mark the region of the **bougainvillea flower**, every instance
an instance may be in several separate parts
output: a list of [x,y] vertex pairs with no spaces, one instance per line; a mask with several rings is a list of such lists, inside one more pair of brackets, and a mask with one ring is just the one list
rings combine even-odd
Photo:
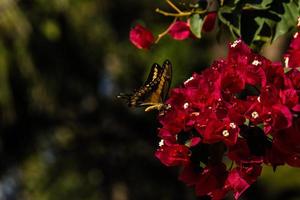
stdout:
[[300,167],[300,143],[299,145],[300,137],[300,119],[297,119],[290,128],[284,129],[279,131],[274,134],[274,140],[273,144],[276,149],[281,155],[281,159],[291,166]]
[[273,106],[272,107],[272,126],[274,129],[275,130],[279,130],[288,128],[292,125],[292,121],[293,117],[291,112],[287,107],[283,105],[278,104]]
[[226,181],[227,188],[228,187],[230,187],[234,192],[234,198],[237,199],[238,199],[243,192],[249,187],[250,187],[250,184],[242,177],[237,169],[231,170]]
[[192,35],[191,34],[190,28],[188,23],[183,21],[177,21],[172,24],[171,25],[168,31],[169,34],[173,39],[178,40],[183,40],[188,38]]
[[190,164],[185,165],[181,172],[179,176],[179,180],[180,180],[186,184],[188,186],[194,186],[197,182],[198,181],[200,176],[203,169],[198,166],[197,165],[193,163],[188,163]]
[[227,177],[226,165],[222,163],[219,163],[215,165],[209,165],[205,167],[201,173],[201,175],[198,180],[195,187],[196,193],[198,196],[202,196],[210,193],[216,190],[221,189],[222,189],[225,181]]
[[217,17],[217,12],[210,12],[205,16],[204,21],[202,28],[202,31],[205,32],[209,32],[213,30],[214,28]]
[[[155,155],[164,164],[168,166],[180,165],[184,167],[178,178],[188,185],[194,187],[198,196],[208,195],[214,200],[221,200],[229,191],[233,191],[234,198],[238,199],[245,190],[258,179],[261,173],[263,163],[276,167],[285,163],[291,166],[300,167],[300,72],[297,68],[293,68],[286,72],[280,62],[273,62],[254,52],[240,39],[230,44],[227,58],[215,62],[201,73],[195,73],[178,88],[173,89],[165,103],[169,105],[169,109],[159,116],[159,121],[162,126],[158,132],[161,139],[161,144]],[[222,163],[224,156],[234,163],[234,169]],[[184,22],[178,22],[177,28],[181,26],[188,27]],[[297,49],[300,44],[293,42],[292,49]],[[176,34],[181,32],[174,29]],[[183,38],[188,37],[186,32]]]
[[185,165],[190,162],[189,161],[190,151],[185,145],[181,145],[175,144],[173,145],[163,145],[156,151],[155,155],[161,162],[167,166]]
[[288,50],[286,54],[284,55],[285,67],[294,68],[300,67],[300,35],[298,31],[293,37]]
[[154,37],[151,31],[150,31],[141,25],[139,24],[138,23],[135,27],[130,30],[129,38],[132,44],[138,48],[141,49],[146,49],[150,48],[150,47],[154,42]]

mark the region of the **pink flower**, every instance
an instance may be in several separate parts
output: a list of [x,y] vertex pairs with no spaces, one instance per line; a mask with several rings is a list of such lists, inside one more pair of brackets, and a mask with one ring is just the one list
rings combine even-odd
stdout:
[[188,38],[192,35],[191,34],[190,28],[187,22],[181,21],[175,21],[171,26],[168,32],[171,37],[176,40],[183,40]]
[[138,23],[135,27],[130,30],[129,38],[132,44],[138,48],[141,49],[149,49],[150,47],[154,42],[154,37],[152,33],[147,29],[139,24]]

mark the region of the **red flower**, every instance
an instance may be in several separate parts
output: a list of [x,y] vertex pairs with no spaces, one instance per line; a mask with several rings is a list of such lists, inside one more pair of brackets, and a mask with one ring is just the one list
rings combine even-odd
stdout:
[[263,158],[260,156],[256,156],[252,154],[251,153],[249,148],[245,139],[238,139],[235,145],[234,145],[229,148],[228,157],[240,166],[241,166],[246,163],[249,164],[260,164],[263,162]]
[[199,196],[204,196],[202,195],[210,194],[215,191],[218,190],[222,189],[225,181],[227,177],[228,172],[226,171],[226,167],[223,163],[219,163],[214,165],[209,165],[204,168],[196,184],[195,191],[196,189],[196,194]]
[[284,90],[281,90],[279,94],[282,104],[283,104],[289,107],[289,108],[293,108],[295,106],[299,103],[299,98],[297,94],[297,91],[294,89],[288,89]]
[[179,180],[180,180],[186,184],[188,186],[194,186],[197,182],[198,181],[201,174],[202,168],[199,167],[201,166],[198,166],[192,163],[187,164],[189,165],[184,166],[184,167],[179,176]]
[[237,169],[231,170],[226,181],[226,186],[233,190],[234,192],[234,198],[237,199],[238,199],[243,192],[250,187],[250,184],[242,177]]
[[[276,166],[286,163],[292,166],[300,167],[300,121],[299,117],[300,107],[300,72],[296,67],[285,73],[281,63],[273,63],[267,59],[255,53],[241,40],[237,40],[230,45],[227,59],[216,61],[201,73],[194,73],[192,77],[185,81],[182,87],[173,89],[167,102],[171,108],[158,117],[162,126],[159,132],[159,137],[163,139],[163,144],[155,155],[160,159],[162,163],[168,166],[181,165],[185,166],[179,178],[189,186],[194,186],[198,196],[208,195],[214,200],[221,200],[229,190],[233,190],[235,200],[260,176],[263,162]],[[187,28],[186,22],[177,22],[170,33],[179,34],[178,38],[187,38],[191,30],[180,29],[180,26]],[[235,168],[228,172],[225,165],[220,163],[225,155],[235,163]],[[299,48],[292,44],[293,49]]]
[[296,69],[293,69],[286,74],[289,78],[290,79],[292,84],[295,89],[300,90],[300,71]]
[[269,107],[275,104],[279,103],[280,100],[279,93],[276,87],[272,85],[268,85],[265,87],[261,88],[260,101],[264,106]]
[[239,129],[237,125],[235,123],[231,122],[231,123],[219,121],[217,120],[212,120],[210,121],[209,121],[205,130],[204,135],[203,142],[210,143],[214,143],[222,141],[226,144],[230,146],[230,145],[234,145],[236,143],[239,131]]
[[292,125],[292,119],[293,117],[291,112],[287,107],[283,105],[278,104],[273,106],[272,107],[272,126],[275,130],[279,130],[283,129],[288,128]]
[[216,20],[217,16],[217,12],[211,12],[207,14],[204,19],[204,23],[202,29],[203,32],[209,32],[213,30]]
[[231,93],[231,94],[239,92],[243,90],[245,86],[245,80],[237,70],[233,70],[228,69],[223,75],[222,73],[221,83],[221,87],[223,91]]
[[190,150],[185,146],[183,145],[175,144],[173,145],[163,145],[156,151],[155,155],[161,162],[167,166],[185,165],[189,163]]
[[181,21],[175,21],[171,26],[168,32],[173,39],[178,40],[183,40],[188,38],[192,35],[191,34],[190,28],[187,22]]
[[129,36],[129,38],[132,44],[136,46],[137,48],[142,49],[148,49],[154,42],[154,37],[152,33],[147,29],[139,24],[138,24],[133,28],[131,30]]
[[284,56],[285,64],[286,67],[295,68],[300,67],[300,35],[298,31],[293,37],[293,38],[290,44],[289,48],[287,52]]
[[282,63],[274,62],[276,63],[271,63],[273,64],[263,66],[267,79],[267,81],[268,83],[273,85],[278,89],[283,89],[286,85],[286,75],[285,77],[283,66],[280,64]]
[[[295,167],[300,167],[300,143],[299,145],[300,137],[300,119],[297,119],[290,128],[284,129],[279,131],[274,134],[274,140],[273,145],[275,149],[280,154],[276,155],[283,160],[288,164]],[[273,164],[271,159],[271,164]]]

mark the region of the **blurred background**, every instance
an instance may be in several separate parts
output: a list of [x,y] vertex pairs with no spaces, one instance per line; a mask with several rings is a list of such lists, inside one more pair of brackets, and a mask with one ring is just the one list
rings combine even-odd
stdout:
[[[172,86],[179,86],[182,81],[190,77],[193,71],[199,71],[210,64],[214,59],[226,56],[226,41],[230,39],[226,33],[221,36],[220,43],[216,41],[217,32],[203,35],[203,39],[180,42],[172,40],[167,36],[149,51],[139,50],[129,43],[128,35],[130,28],[137,19],[157,34],[165,30],[172,19],[160,16],[154,12],[155,7],[166,7],[163,1],[130,0],[0,0],[0,200],[155,200],[196,200],[193,189],[187,187],[177,179],[179,169],[164,167],[153,155],[158,145],[156,130],[159,125],[157,121],[157,112],[145,113],[140,109],[129,109],[124,103],[114,97],[121,92],[130,92],[142,84],[154,62],[162,63],[167,57],[174,64]],[[275,174],[270,167],[264,169],[263,176],[240,199],[284,199],[295,200],[300,199],[300,170],[281,166]],[[271,47],[265,49],[263,54],[275,61],[287,46],[290,35],[282,38]]]

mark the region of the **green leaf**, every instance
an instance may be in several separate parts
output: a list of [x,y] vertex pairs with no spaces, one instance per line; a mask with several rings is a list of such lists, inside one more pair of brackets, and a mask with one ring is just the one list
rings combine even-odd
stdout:
[[244,125],[249,126],[250,122],[250,121],[247,117],[244,123]]
[[263,10],[267,9],[272,5],[270,4],[274,1],[272,0],[264,0],[260,3],[256,4],[250,3],[246,3],[246,7],[253,9],[259,10]]
[[218,11],[218,17],[221,22],[226,25],[227,25],[233,36],[237,38],[240,37],[240,27],[241,15],[238,13],[236,13],[235,7],[226,6],[222,6]]
[[193,34],[198,38],[201,38],[201,32],[203,24],[203,20],[200,16],[199,14],[197,14],[193,15],[190,19],[190,29]]
[[292,70],[292,68],[290,68],[284,67],[284,72],[285,74]]
[[256,24],[257,22],[258,27],[254,35],[253,40],[254,41],[261,41],[262,43],[271,42],[272,38],[272,37],[274,34],[274,27],[276,24],[276,22],[274,20],[266,18],[258,17],[256,17],[255,20]]
[[257,124],[256,126],[261,129],[263,130],[264,128],[264,123],[259,123],[261,124]]
[[284,10],[284,14],[281,15],[281,20],[277,23],[275,33],[273,41],[274,40],[275,40],[280,36],[286,33],[296,26],[297,22],[297,19],[300,14],[300,8],[298,3],[297,2],[297,1],[292,0],[288,3],[283,3]]

